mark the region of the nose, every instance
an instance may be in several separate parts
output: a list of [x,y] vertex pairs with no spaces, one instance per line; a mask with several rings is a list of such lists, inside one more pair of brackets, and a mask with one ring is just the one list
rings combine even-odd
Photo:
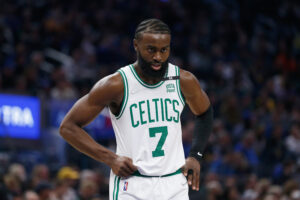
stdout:
[[162,60],[162,56],[160,52],[156,52],[153,57],[154,61],[157,62],[161,62]]

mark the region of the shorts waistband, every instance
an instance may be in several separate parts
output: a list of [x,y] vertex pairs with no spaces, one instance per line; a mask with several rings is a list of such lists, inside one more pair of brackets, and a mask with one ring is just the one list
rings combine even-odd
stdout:
[[138,171],[136,171],[131,175],[135,176],[144,177],[152,178],[150,177],[166,177],[171,176],[182,173],[181,169],[178,169],[178,170],[172,173],[160,176],[149,176],[140,174],[140,172]]

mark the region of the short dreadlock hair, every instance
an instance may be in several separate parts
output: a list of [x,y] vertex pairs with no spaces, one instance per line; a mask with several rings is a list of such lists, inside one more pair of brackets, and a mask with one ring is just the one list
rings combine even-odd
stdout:
[[169,28],[167,24],[158,19],[148,19],[141,22],[136,29],[134,39],[140,39],[141,35],[144,33],[152,33],[167,34],[171,34],[170,28]]

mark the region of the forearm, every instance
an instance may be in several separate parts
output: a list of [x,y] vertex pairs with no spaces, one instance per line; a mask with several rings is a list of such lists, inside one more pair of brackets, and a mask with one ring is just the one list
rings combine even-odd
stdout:
[[206,112],[201,115],[196,117],[195,122],[195,126],[193,135],[191,151],[190,150],[189,156],[192,157],[196,158],[199,162],[201,161],[203,152],[210,135],[212,131],[213,119],[213,110],[211,106],[210,106]]
[[63,138],[71,145],[79,151],[92,158],[96,160],[104,163],[108,165],[109,166],[111,166],[111,162],[118,156],[115,153],[109,150],[96,142],[93,138],[89,136],[87,132],[85,131],[80,127],[74,124],[65,124],[63,123],[60,128],[60,133]]

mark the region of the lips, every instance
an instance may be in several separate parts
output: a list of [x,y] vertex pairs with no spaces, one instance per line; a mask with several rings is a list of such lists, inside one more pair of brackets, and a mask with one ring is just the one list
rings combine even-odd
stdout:
[[153,64],[151,65],[152,69],[156,70],[156,71],[161,69],[161,64]]

